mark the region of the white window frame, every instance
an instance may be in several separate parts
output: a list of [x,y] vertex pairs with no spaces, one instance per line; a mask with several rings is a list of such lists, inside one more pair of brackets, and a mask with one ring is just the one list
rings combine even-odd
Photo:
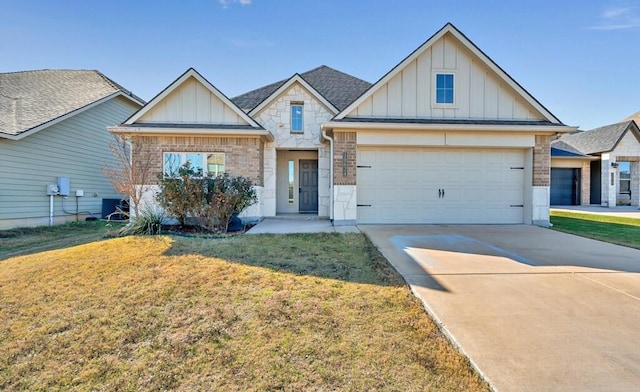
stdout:
[[221,152],[205,152],[197,151],[191,152],[167,151],[163,153],[163,162],[162,160],[163,168],[163,176],[167,177],[166,158],[167,154],[180,155],[180,160],[179,167],[183,166],[187,161],[187,155],[191,155],[198,154],[203,155],[203,176],[207,176],[209,174],[208,170],[207,159],[208,155],[212,155],[213,154],[222,156],[222,164],[224,168],[224,171],[220,173],[213,173],[216,175],[223,174],[226,170],[226,157],[225,153]]
[[[433,70],[433,85],[432,92],[433,96],[432,105],[433,108],[456,108],[457,102],[457,76],[455,71],[449,70]],[[437,83],[437,79],[438,75],[453,75],[453,103],[437,103],[437,90],[438,88]]]
[[[303,134],[304,132],[304,103],[302,102],[297,102],[293,101],[291,102],[290,103],[290,132],[294,134]],[[297,130],[294,130],[293,123],[294,125],[293,118],[293,110],[294,106],[299,106],[301,109],[301,129]]]

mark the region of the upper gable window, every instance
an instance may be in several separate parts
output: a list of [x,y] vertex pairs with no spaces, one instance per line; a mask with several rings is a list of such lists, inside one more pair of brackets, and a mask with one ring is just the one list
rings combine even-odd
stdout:
[[291,133],[301,133],[304,131],[303,126],[303,116],[304,108],[303,103],[293,102],[291,104]]
[[454,73],[436,73],[435,77],[436,85],[435,93],[436,99],[436,104],[454,104]]

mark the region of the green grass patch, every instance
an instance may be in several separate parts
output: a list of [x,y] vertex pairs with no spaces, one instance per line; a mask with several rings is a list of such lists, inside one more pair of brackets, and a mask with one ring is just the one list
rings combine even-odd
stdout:
[[35,253],[46,250],[57,249],[92,242],[103,238],[106,234],[116,231],[124,225],[124,223],[118,222],[107,222],[99,221],[79,222],[73,222],[52,226],[43,226],[23,228],[18,228],[6,230],[0,230],[0,260],[10,257],[18,255]]
[[302,234],[298,235],[239,235],[213,239],[171,236],[119,238],[7,259],[0,266],[0,390],[226,390],[233,391],[306,390],[489,391],[488,387],[436,327],[400,277],[362,234]]
[[640,219],[610,216],[595,214],[569,212],[551,210],[551,217],[552,229],[602,241],[634,248],[640,248]]

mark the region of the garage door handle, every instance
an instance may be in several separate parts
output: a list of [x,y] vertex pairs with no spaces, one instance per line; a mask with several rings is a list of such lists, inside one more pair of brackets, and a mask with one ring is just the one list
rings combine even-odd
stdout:
[[438,192],[439,198],[444,198],[445,194],[445,190],[443,189],[439,189]]
[[358,204],[355,206],[360,207],[370,207],[373,205],[369,204]]
[[446,197],[445,196],[445,191],[446,190],[442,189],[442,198]]

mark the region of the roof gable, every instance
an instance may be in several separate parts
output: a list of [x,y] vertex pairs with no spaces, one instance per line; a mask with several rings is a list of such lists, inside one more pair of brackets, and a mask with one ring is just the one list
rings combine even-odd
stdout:
[[561,146],[566,150],[568,145],[574,151],[584,154],[596,154],[613,151],[630,130],[635,137],[640,142],[640,134],[637,124],[633,121],[626,121],[619,123],[613,124],[586,131],[579,132],[563,136],[562,138],[552,143],[552,147]]
[[285,93],[296,84],[300,84],[305,90],[319,102],[323,104],[332,115],[338,114],[338,109],[300,76],[299,74],[295,74],[278,88],[258,105],[248,113],[249,115],[254,116],[258,115],[261,111],[265,109],[280,96]]
[[98,71],[92,70],[37,70],[8,73],[0,73],[0,137],[18,140],[32,134],[117,96],[123,96],[141,107],[145,102]]
[[[451,118],[464,119],[542,121],[562,125],[560,121],[456,28],[452,24],[448,23],[377,82],[367,91],[337,115],[334,119],[357,118]],[[435,73],[454,73],[456,94],[454,105],[436,105],[434,96]]]
[[[314,69],[296,75],[303,79],[307,84],[333,106],[338,110],[342,110],[371,86],[371,83],[365,81],[327,66],[322,65]],[[271,84],[246,93],[233,98],[232,101],[246,111],[252,111],[265,100],[273,96],[273,94],[292,78],[288,78]]]
[[156,96],[139,111],[124,122],[125,125],[146,125],[150,126],[154,124],[163,125],[210,125],[234,127],[239,126],[248,126],[256,128],[262,128],[257,123],[230,100],[214,86],[203,77],[194,68],[190,68]]

